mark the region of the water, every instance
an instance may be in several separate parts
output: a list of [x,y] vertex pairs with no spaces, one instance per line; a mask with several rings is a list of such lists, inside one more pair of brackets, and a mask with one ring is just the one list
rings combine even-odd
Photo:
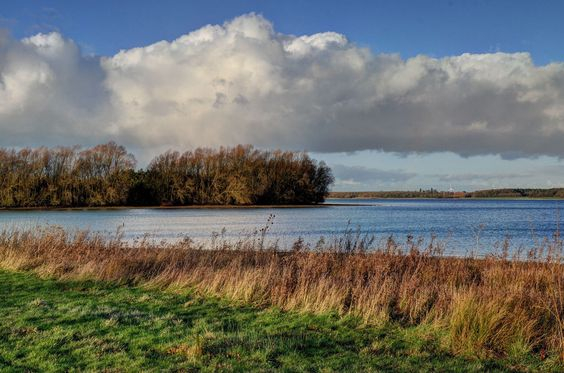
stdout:
[[509,236],[513,250],[521,246],[528,248],[544,238],[551,238],[557,229],[560,216],[559,209],[564,201],[550,200],[347,200],[333,199],[328,201],[333,205],[316,208],[248,208],[240,209],[228,208],[198,209],[100,209],[92,210],[0,211],[0,228],[30,228],[47,225],[61,226],[66,229],[84,229],[111,234],[121,227],[127,240],[133,240],[148,233],[155,240],[176,240],[187,235],[197,241],[208,240],[214,232],[219,233],[224,229],[224,238],[231,239],[244,237],[265,226],[270,215],[275,215],[267,237],[279,240],[281,246],[287,246],[299,237],[313,244],[322,236],[328,239],[341,235],[347,228],[374,235],[383,241],[391,234],[396,240],[403,241],[410,235],[428,240],[433,235],[447,244],[447,253],[464,254],[471,252],[483,254],[495,251],[495,244]]

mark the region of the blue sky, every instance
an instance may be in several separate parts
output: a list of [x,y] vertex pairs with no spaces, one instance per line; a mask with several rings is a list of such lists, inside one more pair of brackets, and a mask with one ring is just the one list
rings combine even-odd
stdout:
[[239,15],[251,12],[260,13],[273,22],[279,32],[301,35],[327,31],[335,31],[343,34],[356,43],[367,46],[376,52],[400,53],[404,57],[424,54],[439,57],[465,53],[512,52],[529,51],[537,64],[564,60],[564,50],[561,46],[561,38],[564,34],[564,3],[560,1],[481,0],[469,1],[440,0],[428,1],[327,1],[323,0],[307,1],[221,1],[217,0],[197,1],[157,1],[135,0],[107,1],[41,1],[19,0],[4,2],[0,12],[5,27],[9,27],[14,35],[21,38],[39,32],[57,30],[78,42],[91,52],[103,55],[111,55],[123,49],[146,45],[162,40],[172,40],[185,33],[208,24],[220,24]]
[[[4,74],[4,93],[15,102],[0,109],[0,131],[4,132],[2,146],[26,146],[79,143],[116,138],[133,150],[142,163],[160,149],[216,144],[213,139],[229,143],[249,140],[260,146],[306,149],[335,168],[337,190],[413,189],[428,188],[469,190],[493,187],[541,187],[564,186],[564,166],[558,145],[564,137],[563,67],[564,1],[491,1],[158,1],[23,1],[5,2],[0,9],[0,27],[9,33],[5,56],[19,56],[31,70],[16,74],[0,51],[0,74]],[[264,26],[273,30],[263,47],[305,35],[321,35],[322,45],[297,64],[250,48],[246,42],[227,42],[215,34],[205,36],[215,44],[196,58],[193,45],[185,55],[193,59],[171,59],[171,43],[159,58],[151,47],[140,55],[132,48],[144,48],[163,40],[169,42],[202,28],[211,24],[244,34]],[[274,67],[287,71],[268,86],[274,88],[252,100],[251,82],[232,71],[242,59],[263,82]],[[43,108],[29,92],[9,91],[10,73],[27,83],[32,76],[51,93]],[[294,88],[309,78],[317,88],[297,102],[284,95],[273,97],[279,87],[291,79]],[[46,45],[76,62],[72,77],[62,66],[69,66],[69,61],[21,50],[31,46],[39,50]],[[201,73],[204,55],[214,56],[231,48],[233,55],[224,56],[229,63]],[[147,99],[143,109],[158,117],[137,117],[131,106],[115,108],[116,103],[138,103]],[[181,75],[178,85],[201,87],[181,102],[172,102],[186,93],[166,82]],[[321,75],[332,81],[326,87],[313,77],[315,67],[327,60],[333,61]],[[187,102],[209,99],[214,111],[185,106]],[[83,130],[97,126],[95,120],[110,123],[93,136]],[[438,69],[456,83],[436,83]],[[233,129],[228,121],[241,114],[241,128]],[[476,93],[449,102],[450,97],[466,90]],[[421,91],[434,98],[422,108],[420,101]],[[344,72],[343,59],[362,66]],[[206,132],[211,140],[194,141],[192,136]],[[211,129],[193,118],[221,123]],[[338,87],[337,93],[318,99],[328,88]],[[22,114],[22,107],[33,104],[33,115]],[[347,79],[369,82],[366,87],[347,83]],[[47,35],[61,36],[23,40],[39,33]],[[142,91],[158,87],[150,100]],[[229,103],[240,103],[244,109],[226,109]],[[346,37],[346,42],[337,38],[323,32],[333,32]],[[209,87],[209,96],[196,97],[197,93]],[[146,138],[133,133],[134,129],[148,131]],[[252,112],[253,103],[260,102],[262,110]],[[161,119],[165,123],[162,132],[155,129]],[[99,86],[81,97],[86,87]],[[317,115],[312,107],[329,114]],[[458,57],[470,53],[470,61]],[[162,71],[156,65],[166,59]],[[86,112],[93,122],[83,121]],[[171,94],[166,103],[159,98]],[[313,38],[305,39],[305,43],[314,44]],[[264,76],[259,75],[267,60]],[[200,82],[201,74],[211,74]],[[72,57],[75,45],[79,55]],[[243,15],[243,22],[232,21]],[[185,134],[187,141],[176,141]],[[504,78],[506,70],[515,71]],[[166,76],[167,67],[173,76]],[[94,102],[85,107],[82,102]]]

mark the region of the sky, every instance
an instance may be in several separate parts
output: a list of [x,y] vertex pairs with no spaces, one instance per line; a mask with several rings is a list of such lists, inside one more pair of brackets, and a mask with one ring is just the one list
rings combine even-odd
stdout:
[[469,190],[506,187],[564,187],[564,49],[562,43],[564,35],[564,2],[558,1],[333,1],[30,1],[4,2],[0,8],[0,147],[75,145],[87,146],[112,140],[125,145],[144,168],[153,156],[167,149],[185,150],[200,146],[215,146],[251,143],[258,147],[306,150],[332,167],[336,180],[333,190],[416,190],[422,188]]

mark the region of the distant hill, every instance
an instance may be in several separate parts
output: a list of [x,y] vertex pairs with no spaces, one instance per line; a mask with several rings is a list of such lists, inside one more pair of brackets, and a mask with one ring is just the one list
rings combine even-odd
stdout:
[[463,191],[459,192],[438,191],[434,189],[415,191],[372,191],[350,192],[330,192],[328,198],[422,198],[564,198],[564,188],[535,189],[531,188],[505,188],[503,189],[491,189],[468,192]]

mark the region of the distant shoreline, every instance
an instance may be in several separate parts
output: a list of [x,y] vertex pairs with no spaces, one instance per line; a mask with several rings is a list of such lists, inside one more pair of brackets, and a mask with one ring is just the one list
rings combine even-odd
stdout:
[[[345,199],[350,200],[558,200],[563,200],[564,202],[564,197],[467,197],[463,198],[453,197],[329,197],[325,200],[341,200]],[[341,205],[339,204],[331,204],[334,205]]]
[[415,190],[376,191],[331,191],[327,196],[328,199],[334,198],[355,199],[497,199],[502,200],[525,199],[540,200],[549,199],[560,200],[564,199],[564,188],[501,188],[499,189],[489,189],[470,191],[453,191],[455,190],[443,191],[435,189],[413,191]]

